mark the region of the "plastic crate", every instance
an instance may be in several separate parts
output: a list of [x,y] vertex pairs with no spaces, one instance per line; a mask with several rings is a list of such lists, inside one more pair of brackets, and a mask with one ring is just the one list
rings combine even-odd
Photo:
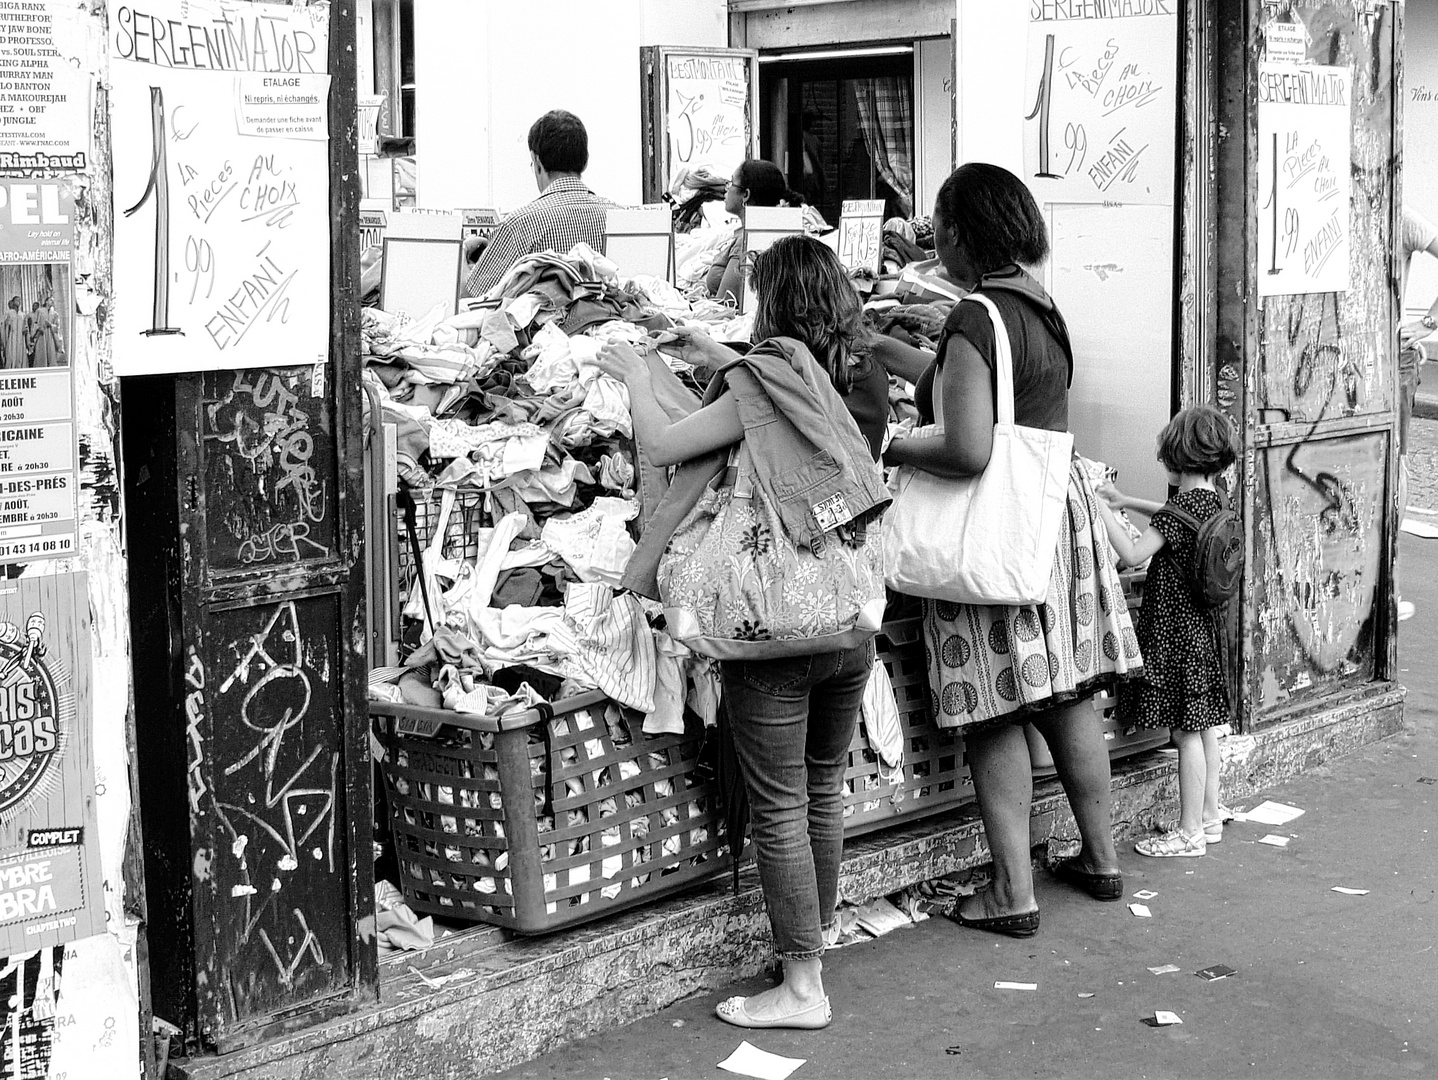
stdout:
[[[387,751],[383,770],[402,893],[416,912],[490,923],[529,935],[582,923],[672,893],[731,866],[723,839],[719,784],[702,760],[706,737],[701,725],[693,721],[683,735],[647,737],[600,693],[590,692],[555,704],[552,721],[533,710],[496,719],[380,702],[369,703],[379,739]],[[438,729],[437,738],[414,732]]]
[[938,728],[931,715],[931,700],[921,618],[911,618],[886,623],[876,642],[879,659],[885,664],[892,682],[905,742],[904,760],[897,776],[889,776],[871,747],[861,722],[849,751],[849,765],[845,774],[845,835],[860,835],[902,818],[911,819],[948,809],[973,798],[973,786],[965,759],[962,737],[957,730]]

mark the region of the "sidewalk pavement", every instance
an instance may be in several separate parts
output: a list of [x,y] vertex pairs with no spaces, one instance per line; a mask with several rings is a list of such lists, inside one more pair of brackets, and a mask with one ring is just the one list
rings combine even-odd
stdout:
[[[1400,628],[1400,678],[1409,685],[1406,732],[1239,803],[1247,808],[1269,797],[1307,811],[1285,827],[1230,824],[1222,842],[1201,859],[1150,860],[1123,850],[1126,903],[1096,903],[1040,871],[1035,875],[1043,922],[1035,938],[1016,940],[969,930],[937,918],[825,956],[825,983],[833,1004],[834,1022],[825,1032],[741,1031],[713,1018],[713,1005],[733,993],[754,993],[769,984],[762,979],[682,1002],[648,1019],[585,1040],[499,1075],[513,1080],[684,1080],[732,1075],[715,1067],[745,1040],[774,1054],[807,1059],[794,1080],[879,1080],[883,1078],[1118,1077],[1368,1078],[1438,1076],[1438,684],[1438,543],[1403,535],[1404,595],[1418,604],[1417,616]],[[1134,917],[1126,905],[1140,889],[1152,890],[1151,918]],[[1238,969],[1231,978],[1207,982],[1192,973],[1216,963]],[[1157,1009],[1178,1013],[1182,1026],[1145,1027]],[[1292,837],[1286,849],[1255,843],[1268,832]],[[997,980],[1038,983],[1035,991],[996,990]],[[1370,890],[1360,897],[1332,892],[1333,886]],[[1147,969],[1172,964],[1179,972],[1154,975]]]

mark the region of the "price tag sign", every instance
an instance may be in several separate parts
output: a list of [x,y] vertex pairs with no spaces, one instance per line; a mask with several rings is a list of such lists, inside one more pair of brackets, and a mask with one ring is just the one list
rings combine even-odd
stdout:
[[843,200],[839,230],[838,256],[848,271],[866,269],[876,274],[880,271],[882,255],[882,230],[884,207],[884,200]]
[[1346,291],[1349,287],[1350,191],[1352,120],[1350,71],[1345,67],[1261,63],[1259,67],[1258,154],[1259,296]]

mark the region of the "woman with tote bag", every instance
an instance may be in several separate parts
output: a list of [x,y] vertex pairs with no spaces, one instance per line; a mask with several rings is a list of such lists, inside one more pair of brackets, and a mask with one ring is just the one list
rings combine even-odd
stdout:
[[[1040,210],[1020,178],[997,166],[971,162],[954,171],[939,191],[934,213],[937,253],[949,275],[977,295],[954,306],[934,361],[916,385],[916,402],[935,428],[890,443],[884,461],[901,467],[885,536],[890,586],[899,568],[907,590],[925,596],[925,631],[935,716],[940,726],[962,728],[995,872],[991,886],[962,902],[954,916],[961,925],[1022,937],[1034,934],[1040,924],[1030,865],[1031,762],[1022,724],[1032,722],[1046,739],[1083,838],[1080,854],[1053,867],[1058,875],[1098,899],[1118,900],[1123,887],[1111,830],[1109,758],[1090,697],[1104,683],[1138,670],[1141,660],[1092,486],[1068,453],[1067,413],[1073,354],[1063,318],[1041,286],[1020,267],[1042,263],[1049,250]],[[909,565],[922,537],[909,544],[903,530],[928,513],[936,523],[956,507],[987,508],[961,522],[921,530],[949,543],[942,553],[952,570],[943,581],[943,559]],[[1024,534],[1043,536],[1043,551],[1022,552]]]

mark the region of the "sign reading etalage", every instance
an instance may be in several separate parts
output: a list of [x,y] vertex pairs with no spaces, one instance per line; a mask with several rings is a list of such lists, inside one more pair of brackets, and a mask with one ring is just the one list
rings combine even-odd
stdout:
[[115,272],[126,287],[116,291],[114,368],[120,375],[319,363],[328,354],[330,221],[328,163],[328,5],[234,4],[216,0],[150,0],[142,11],[126,6],[113,7],[110,26],[112,143],[114,150]]

